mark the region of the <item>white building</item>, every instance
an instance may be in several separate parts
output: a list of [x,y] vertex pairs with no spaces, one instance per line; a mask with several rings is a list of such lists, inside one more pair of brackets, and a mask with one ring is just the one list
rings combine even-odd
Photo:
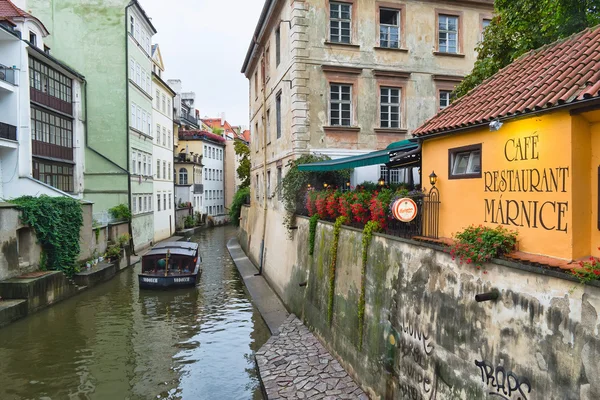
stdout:
[[204,166],[203,178],[204,178],[204,212],[210,216],[218,216],[226,214],[225,208],[224,181],[224,176],[225,140],[220,136],[213,134],[207,134],[202,140],[202,151],[203,157],[202,162]]
[[84,135],[82,88],[84,77],[58,60],[51,56],[50,48],[44,44],[44,38],[50,34],[38,19],[18,8],[8,1],[4,1],[0,18],[0,198],[8,199],[26,195],[72,196],[80,199],[83,193]]
[[152,121],[155,132],[155,139],[153,143],[153,159],[155,163],[153,194],[154,208],[154,242],[170,237],[175,231],[175,207],[173,169],[173,100],[176,94],[162,78],[164,71],[164,65],[159,47],[156,43],[152,48],[152,57],[153,67],[152,71],[153,101],[153,110]]

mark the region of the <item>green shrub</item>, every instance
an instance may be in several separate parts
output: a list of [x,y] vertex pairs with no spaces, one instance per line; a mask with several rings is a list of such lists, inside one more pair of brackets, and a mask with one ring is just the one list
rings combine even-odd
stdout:
[[491,261],[491,259],[514,250],[517,240],[517,232],[509,230],[500,226],[495,228],[485,227],[481,225],[477,226],[473,225],[454,235],[455,242],[450,251],[453,259],[458,258],[461,263],[474,264],[479,270],[483,263]]
[[81,228],[83,224],[83,219],[81,206],[78,200],[68,197],[52,197],[43,195],[38,197],[24,196],[11,200],[21,212],[21,223],[31,226],[34,230],[38,241],[42,248],[42,255],[40,269],[57,270],[64,272],[68,277],[79,271],[77,263],[80,251],[79,241]]
[[194,227],[194,221],[195,223],[193,216],[189,215],[185,218],[184,223],[184,227],[187,229]]
[[248,186],[237,191],[234,196],[231,206],[230,205],[229,215],[232,222],[235,226],[239,226],[239,220],[241,213],[241,209],[245,202],[247,197],[250,196],[250,189]]
[[131,213],[127,204],[121,204],[111,208],[108,210],[110,215],[116,220],[123,221],[130,221],[131,219]]

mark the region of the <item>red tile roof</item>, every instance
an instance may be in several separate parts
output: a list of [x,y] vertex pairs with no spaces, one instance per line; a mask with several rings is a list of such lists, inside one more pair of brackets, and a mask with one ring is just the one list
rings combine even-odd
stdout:
[[244,139],[247,143],[250,143],[251,135],[250,130],[244,130],[242,135]]
[[571,104],[600,97],[600,26],[584,30],[577,34],[525,54],[440,112],[414,131],[413,135],[418,137],[452,131],[471,126],[487,123],[498,118],[513,117],[542,110],[547,110],[565,104]]
[[24,11],[15,5],[9,0],[0,0],[0,20],[7,20],[12,22],[13,18],[29,18],[33,19],[40,24],[45,34],[49,34],[47,30],[43,23],[38,19],[32,15]]

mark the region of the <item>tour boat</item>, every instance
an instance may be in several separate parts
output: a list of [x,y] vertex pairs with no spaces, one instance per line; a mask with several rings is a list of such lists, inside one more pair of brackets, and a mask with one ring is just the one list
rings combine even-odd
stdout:
[[200,268],[201,258],[199,254],[199,244],[191,242],[166,242],[155,245],[149,252],[143,256],[141,261],[142,271],[138,276],[140,289],[164,289],[194,286],[196,285],[201,272]]

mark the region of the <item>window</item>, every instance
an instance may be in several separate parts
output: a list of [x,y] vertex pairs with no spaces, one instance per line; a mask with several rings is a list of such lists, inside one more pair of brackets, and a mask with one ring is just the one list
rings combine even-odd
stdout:
[[142,111],[140,107],[138,106],[136,106],[136,118],[137,122],[136,129],[141,130],[143,129],[143,126],[141,120],[142,115]]
[[140,152],[138,152],[137,155],[138,163],[138,167],[137,171],[140,176],[142,173],[142,157]]
[[349,44],[351,41],[351,5],[344,3],[334,3],[333,1],[330,5],[330,41],[336,43],[345,43]]
[[[31,57],[29,59],[30,83],[30,87],[47,94],[53,97],[68,103],[72,103],[72,79],[48,66]],[[56,105],[46,103],[46,104],[56,109]]]
[[[160,160],[157,160],[156,179],[160,179]],[[163,177],[164,178],[165,178],[164,174]]]
[[265,78],[267,81],[270,77],[270,49],[268,46],[265,51]]
[[400,94],[401,90],[398,88],[380,87],[380,126],[383,128],[400,128]]
[[144,71],[142,74],[141,81],[141,86],[145,91],[147,87],[146,81],[147,75]]
[[135,174],[136,174],[136,152],[132,152],[132,173]]
[[135,29],[135,20],[133,16],[130,16],[130,34],[132,34],[133,36]]
[[145,132],[145,127],[147,123],[146,117],[146,113],[142,111],[142,128],[141,130]]
[[171,209],[172,209],[172,195],[170,192],[168,195],[168,208]]
[[330,125],[335,126],[351,126],[351,109],[352,105],[351,94],[352,85],[332,84],[330,89],[331,93],[330,102]]
[[259,199],[259,176],[260,175],[256,174],[255,187],[255,193],[256,199]]
[[135,81],[138,86],[141,84],[141,65],[136,63],[136,70]]
[[160,108],[160,93],[158,89],[157,88],[155,96],[156,100],[156,109],[159,110]]
[[37,147],[35,142],[48,144],[61,147],[63,149],[53,148],[52,157],[64,159],[73,160],[73,127],[73,122],[70,120],[34,107],[31,107],[31,126],[32,140],[34,144],[33,154],[50,156],[51,155],[42,153],[46,147],[43,145]]
[[185,168],[181,168],[179,171],[179,184],[182,185],[187,185],[188,180],[187,171]]
[[439,109],[441,110],[445,108],[450,105],[451,99],[451,94],[452,92],[448,90],[440,90],[439,93]]
[[215,148],[211,148],[212,158],[215,159],[216,159],[215,150]]
[[33,178],[45,183],[65,192],[74,192],[73,165],[39,160],[36,157],[33,162]]
[[143,212],[142,203],[142,197],[140,197],[142,196],[138,197],[138,210],[140,213]]
[[161,195],[159,194],[157,194],[157,211],[160,211],[161,209]]
[[29,34],[29,40],[30,44],[37,47],[37,38],[36,34],[30,31]]
[[281,138],[281,92],[279,92],[276,97],[276,131],[277,139]]
[[163,93],[162,98],[162,109],[163,113],[166,113],[166,97]]
[[203,153],[208,159],[209,157],[209,155],[207,153],[207,146],[205,145],[204,144]]
[[486,28],[490,25],[491,21],[491,19],[484,19],[486,18],[482,19],[482,28],[480,40],[482,41],[484,40],[484,36]]
[[163,125],[162,130],[162,145],[165,146],[166,144],[166,129]]
[[135,75],[135,62],[132,57],[132,59],[130,59],[130,66],[129,79],[133,79]]
[[458,53],[458,16],[442,15],[441,13],[438,17],[438,51],[445,53]]
[[167,114],[170,116],[172,114],[171,99],[167,99]]
[[282,182],[282,169],[283,168],[279,167],[277,169],[277,187],[276,187],[278,198],[280,201],[282,198],[282,186],[281,188]]
[[163,195],[163,210],[166,210],[167,208],[167,195],[165,192]]
[[[163,179],[166,179],[167,178],[166,167],[167,169],[166,165],[166,161],[163,161]],[[161,165],[157,164],[157,168],[160,168],[160,166]]]
[[468,146],[457,148],[449,149],[449,179],[477,178],[481,178],[481,161],[482,147],[480,143],[476,145]]
[[151,92],[151,77],[149,73],[146,73],[146,85],[145,89],[148,94],[152,93]]
[[258,72],[259,71],[255,72],[254,78],[255,94],[256,98],[258,98]]
[[171,180],[172,178],[172,171],[171,164],[169,161],[168,165],[168,169],[169,173],[168,179]]
[[399,48],[400,46],[399,42],[400,36],[400,12],[397,10],[381,8],[379,14],[380,12],[380,47],[391,48]]
[[270,198],[271,196],[271,172],[269,169],[267,172],[267,198]]
[[146,176],[147,174],[147,166],[146,155],[143,155],[143,175]]
[[276,67],[279,66],[280,62],[280,54],[281,38],[281,34],[279,26],[276,30],[275,35],[275,51],[276,63]]
[[157,144],[160,144],[160,135],[161,129],[160,124],[157,124],[156,127],[156,134]]

